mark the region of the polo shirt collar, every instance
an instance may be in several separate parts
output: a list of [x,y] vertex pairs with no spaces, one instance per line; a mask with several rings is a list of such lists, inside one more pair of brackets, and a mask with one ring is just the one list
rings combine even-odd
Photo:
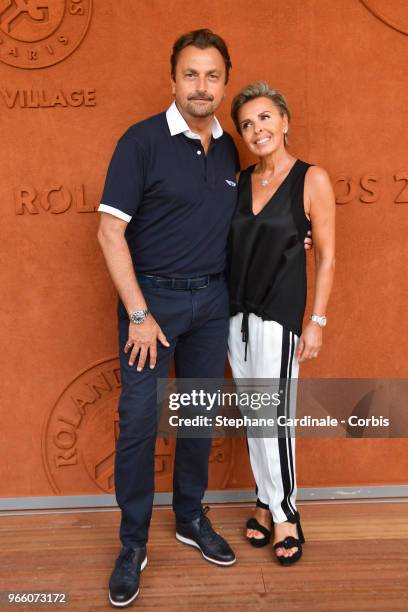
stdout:
[[[199,135],[191,131],[187,123],[177,107],[175,100],[166,112],[166,117],[171,136],[173,136],[182,133],[187,137],[193,139],[200,139]],[[211,126],[213,139],[216,139],[222,136],[223,130],[219,122],[215,116]]]

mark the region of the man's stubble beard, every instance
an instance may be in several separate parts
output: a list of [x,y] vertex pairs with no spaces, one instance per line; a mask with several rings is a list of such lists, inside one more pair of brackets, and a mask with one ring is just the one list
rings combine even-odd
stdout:
[[191,116],[199,118],[204,118],[213,115],[218,107],[214,103],[209,101],[207,106],[201,108],[196,106],[192,101],[187,101],[186,109]]

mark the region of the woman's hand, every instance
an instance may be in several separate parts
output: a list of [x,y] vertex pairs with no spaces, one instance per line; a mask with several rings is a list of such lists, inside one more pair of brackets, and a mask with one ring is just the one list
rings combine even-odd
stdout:
[[310,321],[306,326],[299,340],[296,352],[296,356],[298,359],[299,363],[308,359],[317,357],[322,346],[322,328],[316,323]]
[[313,239],[311,230],[309,230],[308,229],[307,234],[304,240],[304,247],[305,251],[311,250],[313,247]]

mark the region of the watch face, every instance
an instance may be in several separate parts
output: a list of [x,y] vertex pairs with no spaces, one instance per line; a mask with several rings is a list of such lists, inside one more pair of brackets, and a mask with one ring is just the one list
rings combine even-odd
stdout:
[[148,311],[135,311],[135,312],[131,314],[130,319],[131,322],[135,324],[140,324],[144,322],[147,317],[148,313]]

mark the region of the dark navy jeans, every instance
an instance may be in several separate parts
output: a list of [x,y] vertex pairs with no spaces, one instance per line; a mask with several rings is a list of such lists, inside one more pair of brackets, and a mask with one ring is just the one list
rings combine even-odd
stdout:
[[[122,389],[119,404],[119,418],[120,432],[116,447],[115,470],[115,485],[117,502],[122,511],[120,537],[123,547],[143,547],[147,541],[154,494],[154,457],[158,423],[157,410],[157,379],[167,378],[170,363],[174,355],[177,378],[223,378],[226,357],[229,320],[229,303],[225,278],[212,279],[208,287],[189,291],[149,286],[143,278],[139,281],[149,309],[171,344],[168,349],[158,342],[158,356],[156,368],[151,370],[147,361],[142,372],[137,372],[137,359],[133,366],[129,366],[129,354],[123,350],[128,337],[129,319],[123,304],[118,302],[119,351],[120,357]],[[208,483],[208,461],[211,448],[211,438],[200,439],[178,438],[176,444],[173,486],[173,507],[177,521],[191,521],[200,513],[202,500]]]

